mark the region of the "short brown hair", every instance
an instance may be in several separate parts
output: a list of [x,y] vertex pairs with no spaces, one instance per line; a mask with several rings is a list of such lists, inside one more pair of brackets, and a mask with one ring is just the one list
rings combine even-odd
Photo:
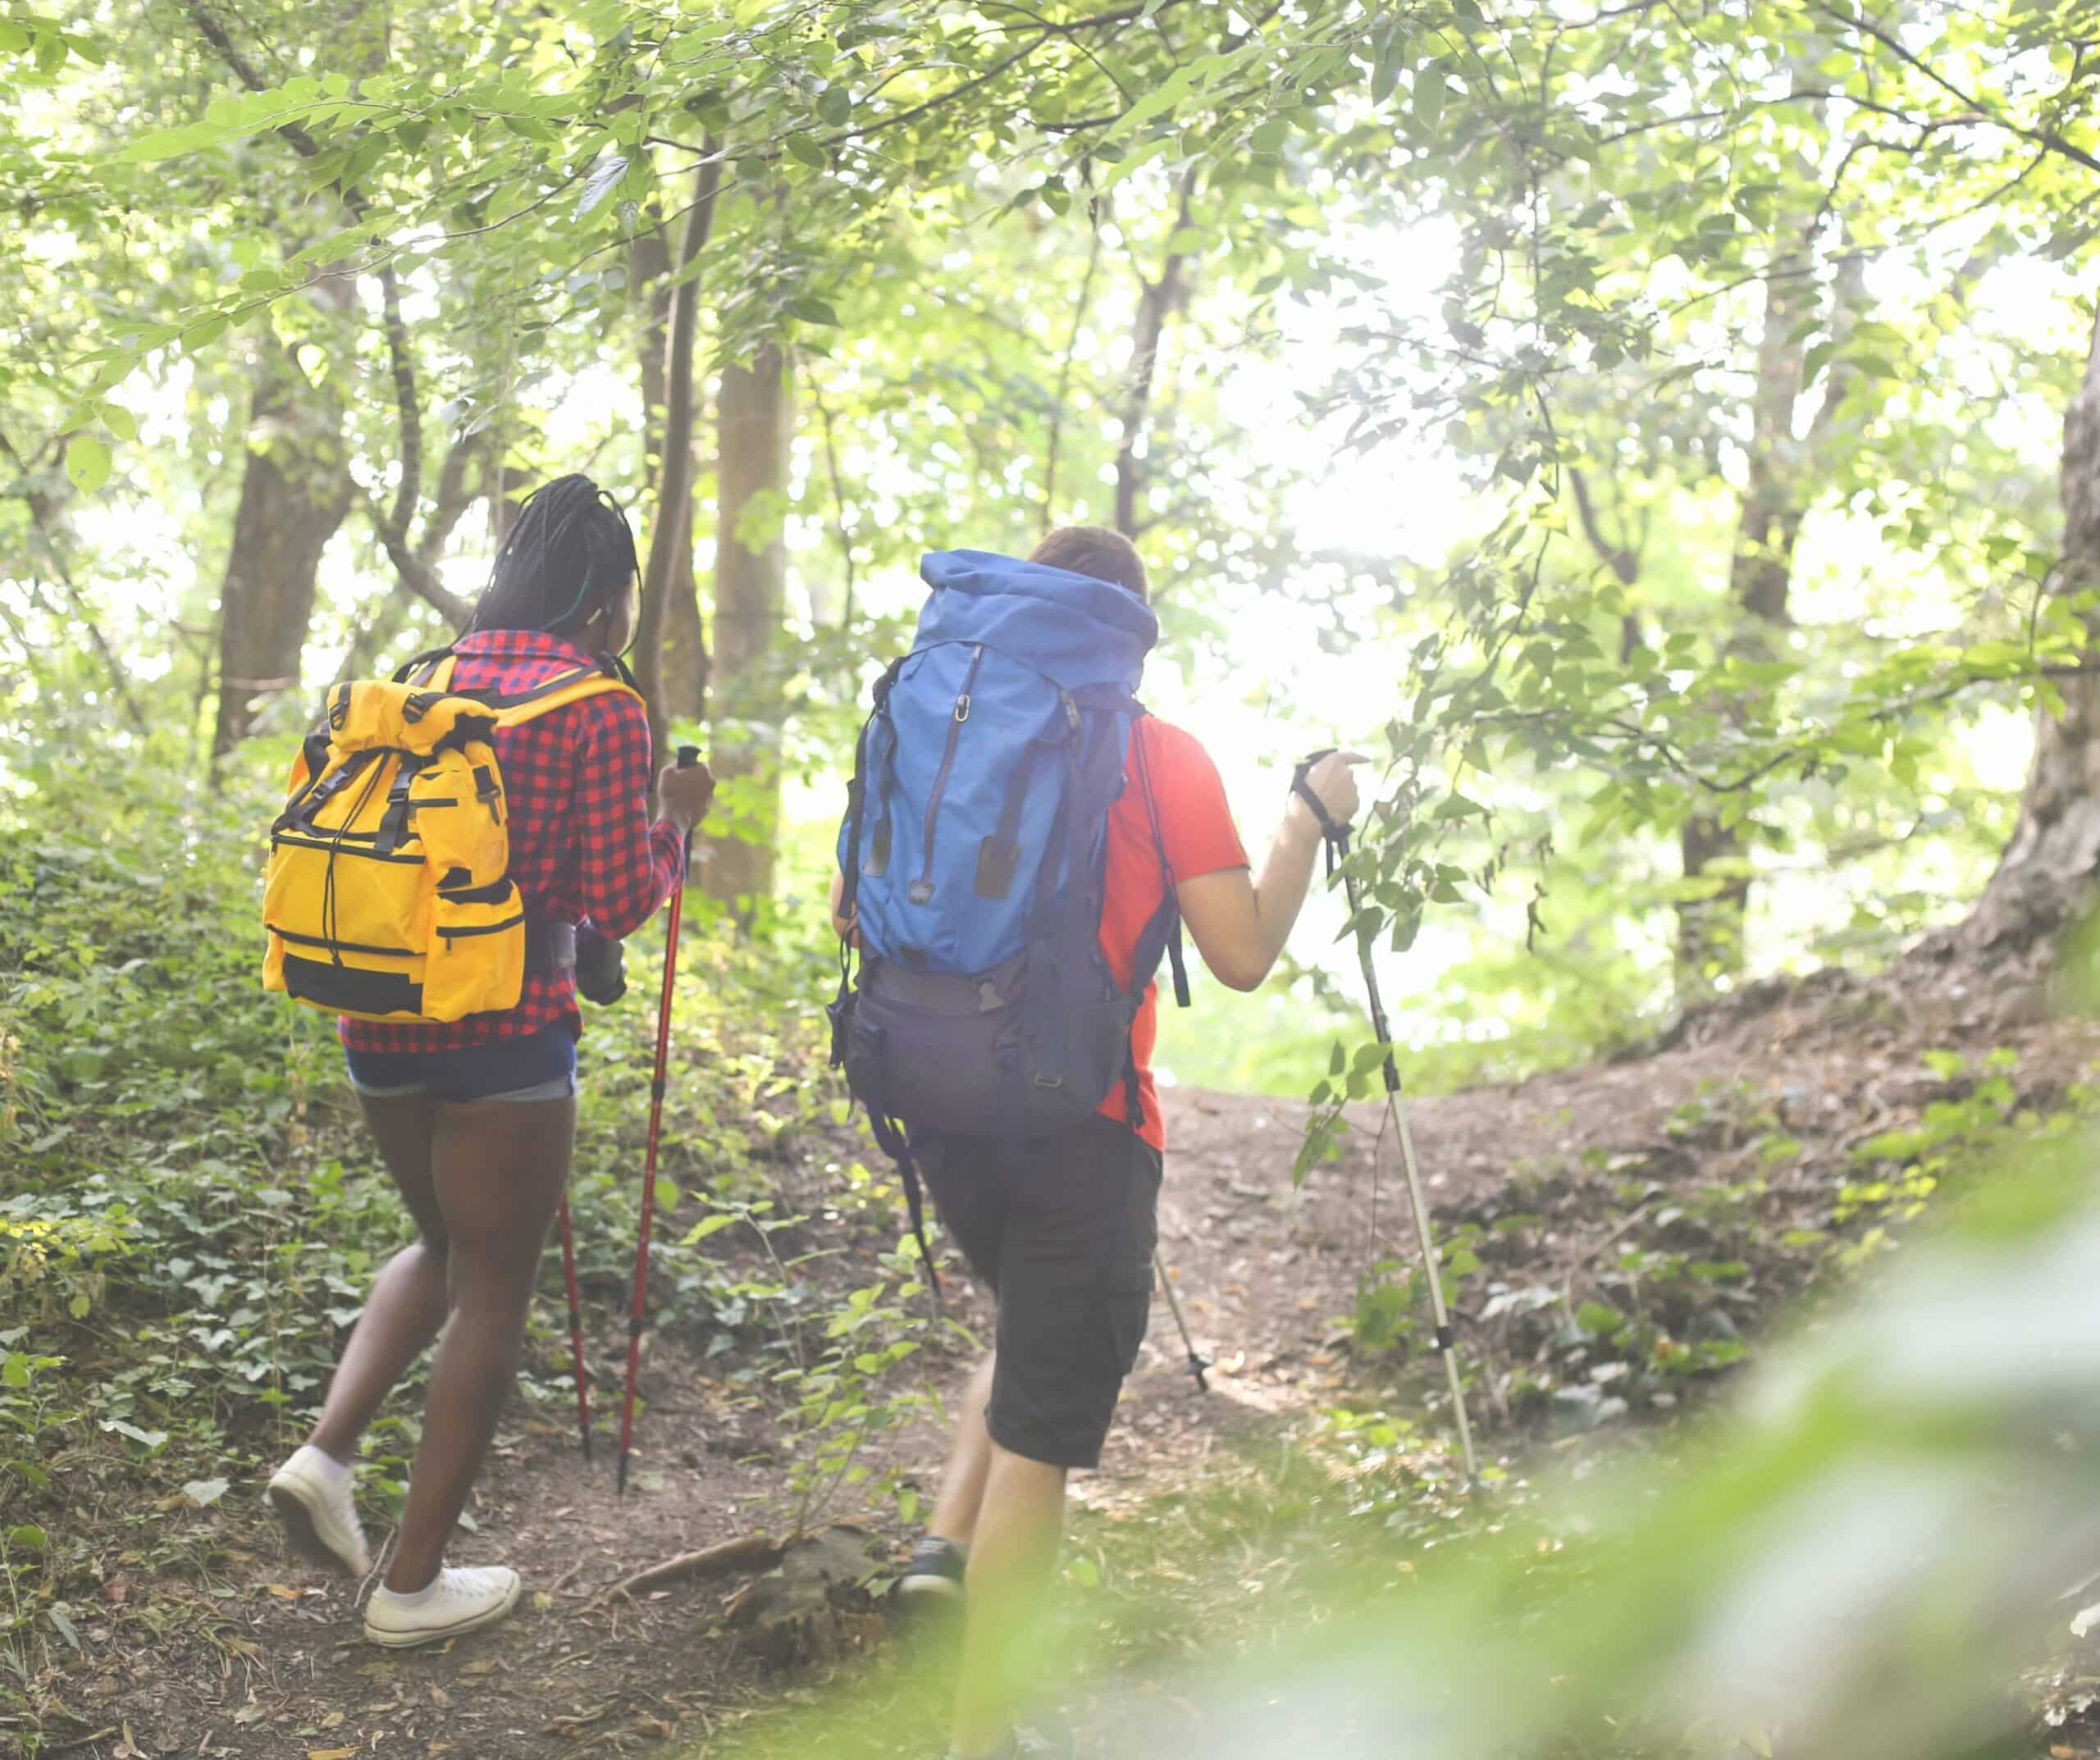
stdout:
[[1028,560],[1122,586],[1144,601],[1149,601],[1149,581],[1144,564],[1134,544],[1122,534],[1106,527],[1085,525],[1064,527],[1053,530],[1039,543]]

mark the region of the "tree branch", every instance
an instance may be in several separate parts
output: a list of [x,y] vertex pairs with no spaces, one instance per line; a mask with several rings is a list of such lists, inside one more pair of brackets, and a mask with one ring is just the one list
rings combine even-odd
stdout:
[[720,162],[711,156],[695,174],[694,200],[687,213],[673,292],[666,373],[666,390],[660,488],[641,589],[637,632],[636,677],[648,704],[653,746],[660,759],[667,742],[669,715],[663,700],[662,645],[669,595],[680,549],[680,531],[690,528],[693,443],[693,353],[697,327],[697,261],[710,235],[720,185]]
[[1171,239],[1189,224],[1199,171],[1192,164],[1179,179],[1176,215],[1170,235],[1170,245],[1158,280],[1145,283],[1141,298],[1129,384],[1121,417],[1121,431],[1116,469],[1115,529],[1129,537],[1137,533],[1138,464],[1136,450],[1148,413],[1159,347],[1168,316],[1180,296],[1181,273],[1187,253],[1171,249]]
[[[435,552],[464,511],[464,504],[448,513],[442,502],[420,545],[411,545],[408,534],[421,497],[424,440],[413,345],[401,312],[398,274],[390,258],[377,271],[382,292],[382,329],[386,342],[401,432],[401,475],[390,511],[372,510],[380,541],[405,588],[462,628],[471,617],[472,605],[441,586],[434,570]],[[237,80],[253,92],[269,89],[268,83],[201,0],[188,0],[188,14]],[[280,125],[276,130],[303,158],[317,158],[322,149],[308,130],[295,122]],[[354,219],[368,219],[372,206],[358,189],[338,185],[337,194]]]
[[843,573],[843,600],[839,622],[842,630],[851,627],[856,589],[856,572],[851,537],[846,522],[846,502],[836,444],[832,413],[812,376],[809,390],[821,425],[824,452],[833,501],[834,529],[842,558]]
[[1622,584],[1632,585],[1639,573],[1639,559],[1628,545],[1612,544],[1602,531],[1601,523],[1591,493],[1586,472],[1579,467],[1570,466],[1568,476],[1582,527],[1598,556],[1610,567]]
[[33,486],[21,454],[5,434],[0,432],[0,446],[22,479],[16,493],[26,506],[57,581],[65,591],[75,616],[102,659],[115,695],[135,730],[142,734],[148,732],[148,722],[130,686],[118,656],[94,618],[89,605],[65,561],[54,531],[54,519],[43,495]]
[[382,294],[382,326],[386,340],[399,415],[400,437],[399,477],[386,529],[395,540],[404,543],[420,499],[423,464],[423,440],[419,399],[409,339],[401,309],[399,280],[395,265],[389,260],[377,270]]
[[1102,198],[1098,194],[1089,200],[1090,240],[1086,270],[1075,303],[1053,403],[1047,445],[1043,505],[1045,525],[1055,519],[1057,486],[1066,417],[1076,353],[1102,257]]

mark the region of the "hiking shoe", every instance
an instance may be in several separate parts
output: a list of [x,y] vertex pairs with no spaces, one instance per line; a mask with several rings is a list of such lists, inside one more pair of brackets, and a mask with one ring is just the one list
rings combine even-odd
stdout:
[[897,1584],[897,1594],[906,1597],[960,1602],[964,1595],[966,1556],[964,1548],[928,1534],[917,1541],[905,1573]]
[[372,1569],[371,1555],[355,1510],[352,1470],[309,1444],[299,1448],[268,1481],[267,1497],[278,1514],[291,1548],[311,1562],[363,1577]]
[[381,1585],[372,1593],[365,1612],[364,1633],[369,1642],[389,1648],[405,1648],[443,1641],[499,1622],[511,1613],[521,1596],[521,1581],[517,1573],[506,1566],[445,1569],[423,1590],[402,1595]]

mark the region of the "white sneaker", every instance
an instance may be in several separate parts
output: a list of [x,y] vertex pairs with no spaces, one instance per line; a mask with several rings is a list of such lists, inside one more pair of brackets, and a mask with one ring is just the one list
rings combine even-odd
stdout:
[[506,1566],[444,1568],[432,1584],[418,1593],[402,1596],[382,1585],[374,1590],[368,1603],[363,1621],[368,1640],[386,1648],[409,1648],[442,1641],[497,1623],[509,1615],[520,1598],[522,1584],[517,1573]]
[[349,1470],[309,1445],[299,1448],[270,1480],[267,1493],[281,1521],[290,1546],[314,1564],[339,1568],[358,1578],[370,1574],[372,1558],[354,1507],[353,1478]]

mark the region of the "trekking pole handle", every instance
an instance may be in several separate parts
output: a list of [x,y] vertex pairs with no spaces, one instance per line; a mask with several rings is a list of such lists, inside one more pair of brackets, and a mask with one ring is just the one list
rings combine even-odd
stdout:
[[697,745],[682,745],[677,748],[676,759],[677,767],[682,769],[694,768],[700,764],[701,756],[701,750]]
[[1351,832],[1349,824],[1335,820],[1309,780],[1312,769],[1338,749],[1323,748],[1306,755],[1294,768],[1291,789],[1311,809],[1320,828],[1327,851],[1326,865],[1329,876],[1332,877],[1338,858],[1344,858],[1349,854]]

